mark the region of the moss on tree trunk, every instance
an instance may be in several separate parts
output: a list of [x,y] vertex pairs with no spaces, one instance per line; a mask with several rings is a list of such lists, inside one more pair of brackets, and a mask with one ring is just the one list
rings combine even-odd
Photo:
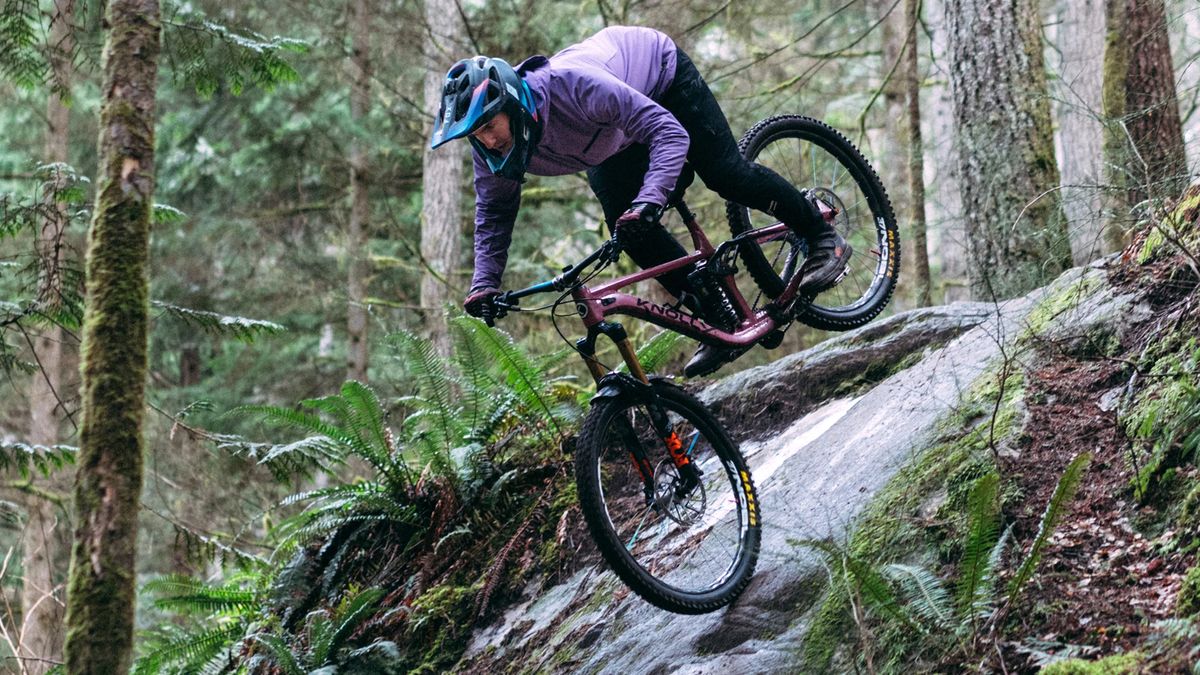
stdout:
[[1106,38],[1103,69],[1103,105],[1105,122],[1104,161],[1110,190],[1105,204],[1107,223],[1106,238],[1112,248],[1124,247],[1124,233],[1132,226],[1131,209],[1147,199],[1174,199],[1186,185],[1188,175],[1180,115],[1163,0],[1107,0]]
[[84,323],[81,444],[75,489],[76,525],[68,590],[65,655],[68,673],[126,673],[131,661],[134,612],[137,519],[142,481],[142,429],[147,351],[148,284],[146,271],[154,180],[155,91],[160,45],[160,10],[157,0],[109,0],[106,17],[109,32],[104,54],[105,75],[99,131],[99,189],[88,243],[87,266],[87,300]]

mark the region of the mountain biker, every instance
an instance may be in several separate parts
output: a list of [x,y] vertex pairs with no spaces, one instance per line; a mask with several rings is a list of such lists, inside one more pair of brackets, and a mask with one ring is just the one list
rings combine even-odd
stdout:
[[[459,61],[447,73],[430,147],[467,136],[473,147],[476,197],[474,275],[464,306],[468,313],[479,317],[498,294],[526,172],[547,177],[586,170],[589,184],[602,206],[608,227],[634,261],[643,269],[685,256],[687,252],[658,221],[686,161],[707,186],[728,200],[772,214],[808,240],[809,254],[801,270],[801,291],[816,293],[832,287],[844,272],[852,249],[797,189],[769,169],[743,159],[721,107],[688,56],[667,35],[647,27],[610,27],[550,57],[532,56],[514,68],[501,59],[479,56]],[[658,277],[666,290],[709,323],[727,331],[735,328],[739,320],[720,290],[693,294],[686,268]],[[702,344],[684,370],[689,377],[710,373],[746,350]]]

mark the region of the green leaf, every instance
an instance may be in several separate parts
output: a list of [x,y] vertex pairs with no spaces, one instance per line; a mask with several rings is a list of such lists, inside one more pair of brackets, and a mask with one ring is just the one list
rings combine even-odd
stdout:
[[1063,472],[1045,509],[1036,535],[1028,553],[1009,584],[1007,602],[1011,604],[1024,585],[1031,577],[1040,559],[1041,552],[1046,542],[1057,526],[1066,511],[1067,506],[1074,496],[1091,457],[1087,452],[1076,455]]

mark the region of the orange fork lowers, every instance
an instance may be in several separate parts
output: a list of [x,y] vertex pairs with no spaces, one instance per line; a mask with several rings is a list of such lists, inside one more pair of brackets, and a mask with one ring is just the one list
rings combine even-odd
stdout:
[[682,442],[675,431],[672,431],[669,436],[663,439],[677,468],[681,468],[689,464],[690,460],[687,453],[682,450],[683,446]]

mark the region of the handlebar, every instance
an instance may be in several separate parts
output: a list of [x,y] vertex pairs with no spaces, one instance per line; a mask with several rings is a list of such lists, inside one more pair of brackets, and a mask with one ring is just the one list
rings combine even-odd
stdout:
[[614,237],[607,241],[581,261],[572,266],[565,267],[562,273],[551,280],[538,283],[522,289],[504,292],[494,297],[491,303],[483,312],[483,319],[488,326],[494,326],[495,319],[502,318],[511,310],[519,310],[519,299],[533,295],[553,291],[564,291],[573,287],[586,269],[598,261],[605,265],[616,262],[620,253],[620,245]]

